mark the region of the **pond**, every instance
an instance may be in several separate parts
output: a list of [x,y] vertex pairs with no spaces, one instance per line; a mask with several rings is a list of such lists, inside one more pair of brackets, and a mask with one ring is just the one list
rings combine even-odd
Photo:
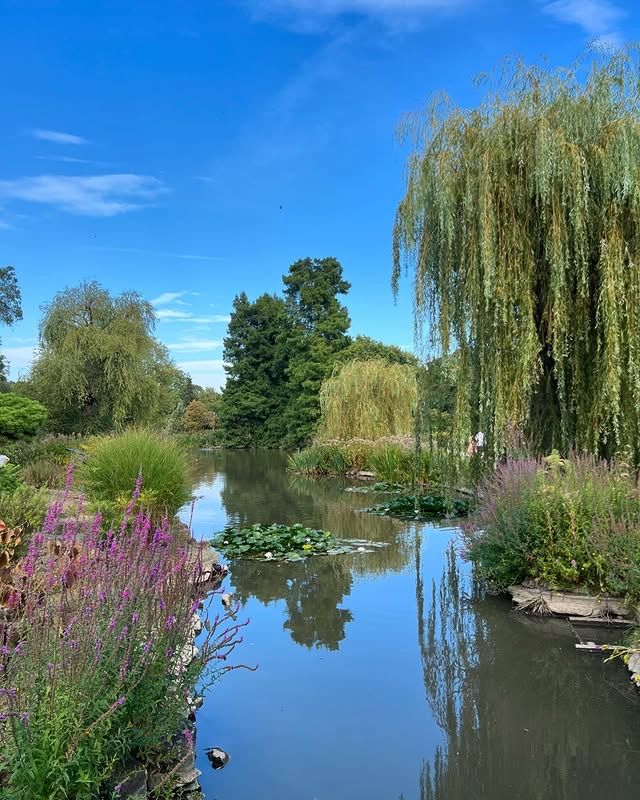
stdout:
[[[575,651],[575,638],[565,621],[535,619],[511,612],[508,600],[485,596],[471,584],[468,566],[455,555],[456,531],[443,525],[410,523],[359,513],[372,496],[344,492],[345,481],[303,479],[286,473],[286,457],[279,452],[215,451],[198,453],[195,469],[194,533],[208,538],[228,524],[265,522],[302,523],[348,537],[388,542],[390,546],[372,553],[313,558],[299,563],[232,562],[229,589],[243,605],[239,617],[252,620],[236,658],[259,667],[258,672],[234,671],[215,687],[198,714],[198,761],[207,800],[581,800],[637,798],[640,783],[640,701],[623,668]],[[224,770],[212,772],[203,750],[221,745],[232,758]]]

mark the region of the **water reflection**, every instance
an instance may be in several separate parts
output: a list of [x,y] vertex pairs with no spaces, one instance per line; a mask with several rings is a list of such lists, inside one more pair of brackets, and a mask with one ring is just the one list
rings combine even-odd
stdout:
[[[422,767],[419,782],[421,800],[466,800],[471,797],[502,799],[589,800],[605,796],[634,797],[640,780],[640,702],[620,669],[576,653],[565,622],[558,620],[542,621],[508,613],[508,606],[500,600],[482,597],[450,547],[440,581],[433,581],[425,598],[421,559],[421,531],[415,531],[416,600],[418,639],[427,701],[443,733],[445,741]],[[612,685],[628,699],[627,704],[611,703]],[[621,740],[620,727],[633,733]]]
[[343,559],[319,557],[291,564],[267,564],[260,562],[244,561],[233,563],[233,580],[236,597],[243,603],[253,596],[264,604],[281,599],[285,601],[286,617],[283,628],[289,631],[294,642],[310,648],[314,647],[337,650],[341,641],[345,638],[345,625],[352,620],[352,613],[341,605],[350,593],[352,584],[351,572]]

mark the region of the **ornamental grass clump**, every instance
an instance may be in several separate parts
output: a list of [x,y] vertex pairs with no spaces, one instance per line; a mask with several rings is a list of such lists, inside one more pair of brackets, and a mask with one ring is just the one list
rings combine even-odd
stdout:
[[88,445],[88,457],[79,470],[80,483],[86,490],[89,498],[102,512],[110,517],[120,514],[128,504],[132,487],[140,473],[144,471],[144,488],[139,499],[139,506],[150,514],[154,520],[160,520],[165,516],[172,517],[189,499],[191,495],[187,457],[180,445],[172,439],[147,429],[134,429],[120,433],[99,438]]
[[80,800],[111,795],[110,777],[133,755],[149,765],[161,761],[177,732],[192,735],[186,723],[187,700],[232,668],[226,660],[240,639],[240,627],[227,616],[208,615],[197,651],[193,646],[193,617],[200,604],[198,585],[203,573],[199,549],[174,536],[167,520],[156,525],[148,515],[133,512],[141,489],[140,482],[118,527],[106,531],[99,515],[88,521],[78,512],[76,519],[64,519],[63,500],[50,507],[42,527],[31,539],[25,556],[14,572],[13,587],[0,614],[0,798],[15,800]]
[[636,601],[640,598],[640,492],[636,480],[623,464],[610,464],[584,456],[562,459],[555,454],[545,459],[510,461],[497,467],[495,474],[482,486],[478,511],[470,520],[464,532],[470,558],[475,562],[479,574],[499,589],[528,580],[557,589],[574,589],[625,596]]

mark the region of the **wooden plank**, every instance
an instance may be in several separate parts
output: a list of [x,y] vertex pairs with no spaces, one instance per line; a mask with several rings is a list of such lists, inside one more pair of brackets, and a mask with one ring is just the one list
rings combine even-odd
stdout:
[[628,628],[635,624],[630,620],[616,619],[609,617],[592,617],[570,616],[567,618],[571,623],[577,626],[590,627]]

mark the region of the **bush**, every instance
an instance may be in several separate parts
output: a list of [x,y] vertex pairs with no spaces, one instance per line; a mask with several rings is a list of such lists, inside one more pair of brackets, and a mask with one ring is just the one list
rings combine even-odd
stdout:
[[155,520],[167,515],[171,517],[189,500],[191,493],[188,475],[188,463],[183,449],[172,439],[149,430],[137,429],[118,434],[98,438],[88,444],[88,457],[79,470],[80,482],[85,488],[90,499],[106,513],[113,514],[127,507],[133,489],[139,476],[142,475],[142,491],[139,497],[139,507],[146,508]]
[[54,460],[65,466],[73,456],[75,451],[79,451],[83,445],[83,437],[72,435],[57,435],[49,434],[30,440],[4,441],[0,446],[0,452],[8,456],[11,462],[23,466],[40,459]]
[[[211,685],[228,667],[225,660],[238,642],[240,625],[212,613],[191,661],[182,660],[187,648],[191,654],[193,615],[198,605],[193,586],[203,576],[199,549],[187,556],[167,523],[155,529],[150,518],[140,515],[107,532],[98,523],[65,522],[65,532],[52,549],[52,538],[60,526],[61,506],[53,507],[41,532],[34,535],[19,570],[27,579],[8,593],[8,614],[0,617],[0,743],[0,797],[7,800],[50,800],[55,797],[80,800],[114,796],[111,776],[133,756],[151,765],[166,758],[167,743],[181,733],[188,741],[193,735],[186,717],[186,697]],[[159,796],[172,789],[170,775]]]
[[172,438],[180,445],[184,448],[195,449],[200,449],[216,447],[222,444],[222,440],[221,431],[217,430],[204,430],[200,431],[187,433],[176,433],[172,434]]
[[476,566],[479,574],[500,589],[527,579],[555,588],[581,589],[640,598],[640,493],[637,484],[626,469],[585,457],[573,457],[565,461],[554,455],[543,461],[514,461],[498,467],[496,474],[483,485],[479,510],[464,530],[469,553]]
[[19,528],[25,533],[29,533],[41,527],[46,511],[49,500],[49,493],[24,484],[18,486],[14,492],[0,492],[0,518],[10,529]]
[[193,432],[212,429],[216,427],[217,417],[205,404],[198,400],[194,400],[189,403],[183,415],[182,423],[184,430],[188,432]]
[[19,438],[24,436],[33,435],[39,431],[47,416],[47,409],[37,401],[32,399],[11,393],[0,393],[0,435],[12,438]]
[[0,467],[0,494],[5,493],[13,493],[22,481],[21,468],[14,464],[6,463],[5,465]]

